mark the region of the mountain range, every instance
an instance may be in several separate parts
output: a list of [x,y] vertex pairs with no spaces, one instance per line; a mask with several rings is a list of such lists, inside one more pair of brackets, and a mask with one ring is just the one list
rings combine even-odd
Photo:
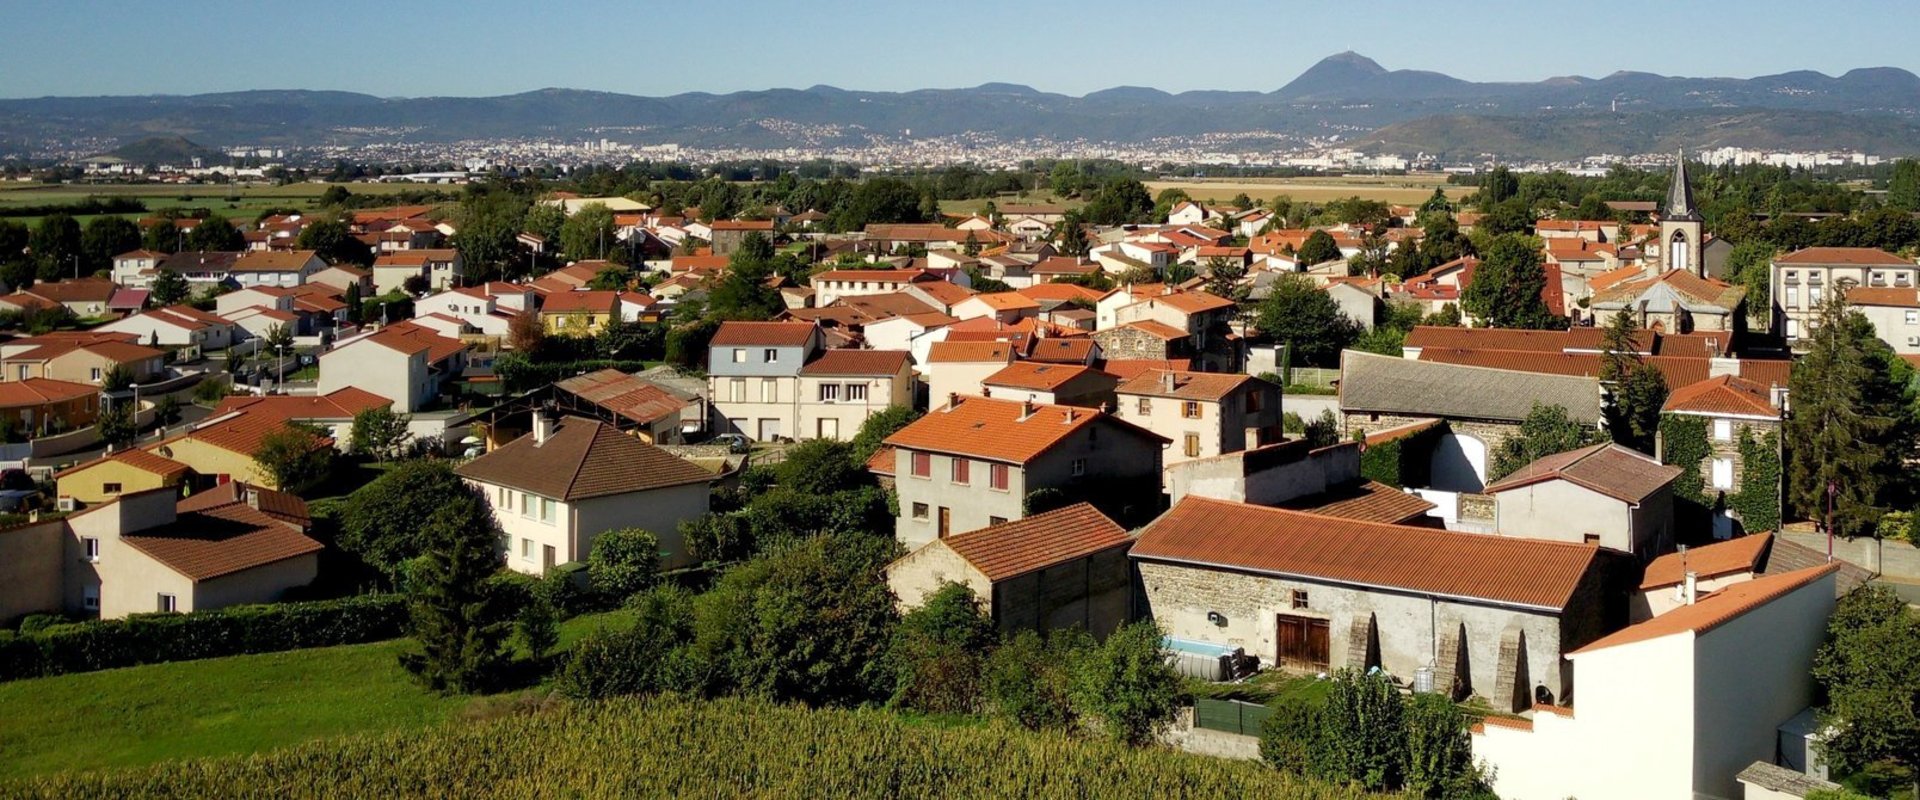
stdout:
[[851,91],[828,86],[656,97],[553,88],[496,97],[384,98],[351,92],[286,90],[187,95],[0,99],[0,142],[106,140],[129,142],[151,136],[186,136],[204,145],[301,146],[519,138],[610,139],[637,144],[677,143],[697,147],[859,147],[877,140],[974,134],[1000,138],[1129,143],[1210,134],[1270,134],[1282,137],[1336,137],[1373,151],[1552,159],[1595,152],[1637,152],[1722,145],[1794,149],[1861,150],[1888,155],[1920,152],[1920,76],[1898,68],[1855,69],[1837,77],[1804,70],[1745,79],[1672,77],[1625,71],[1599,78],[1561,77],[1535,82],[1470,82],[1436,72],[1388,69],[1351,51],[1324,59],[1275,91],[1168,91],[1120,86],[1077,97],[1011,84],[901,92]]

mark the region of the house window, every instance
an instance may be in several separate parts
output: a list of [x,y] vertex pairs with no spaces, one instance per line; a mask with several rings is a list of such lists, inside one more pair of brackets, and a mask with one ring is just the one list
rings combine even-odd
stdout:
[[540,520],[544,523],[551,524],[555,522],[556,514],[556,501],[544,497],[540,499]]
[[991,525],[1002,525],[1009,521],[1007,518],[998,516],[990,516],[989,521]]
[[534,509],[532,497],[528,493],[522,492],[520,495],[520,501],[519,512],[522,517],[532,518]]
[[951,462],[951,482],[959,485],[970,485],[970,460],[955,457]]
[[93,585],[83,586],[83,608],[90,610],[97,610],[99,607],[99,587]]
[[864,384],[857,384],[851,383],[846,385],[845,389],[846,399],[853,402],[865,401],[867,398],[867,386]]
[[1715,419],[1713,422],[1713,438],[1717,441],[1730,441],[1732,438],[1732,421],[1724,419]]
[[1085,475],[1085,468],[1086,464],[1085,459],[1074,459],[1071,463],[1071,475],[1076,477]]
[[1809,287],[1808,298],[1810,304],[1816,306],[1820,304],[1822,300],[1822,287],[1816,285]]
[[98,538],[94,537],[82,537],[83,548],[85,555],[85,560],[91,563],[98,563],[100,554],[100,543]]
[[174,613],[177,609],[177,598],[174,594],[160,593],[157,599],[157,611],[163,613]]
[[1309,602],[1309,593],[1305,590],[1292,590],[1291,595],[1291,609],[1307,609],[1310,607]]
[[747,351],[743,348],[737,348],[732,350],[732,360],[736,363],[745,363],[747,360]]
[[1600,542],[1600,535],[1598,534],[1588,533],[1583,535],[1583,542],[1586,544],[1598,545]]
[[928,504],[919,502],[914,502],[911,508],[912,518],[919,520],[923,520],[927,519],[929,512],[929,508]]
[[1137,413],[1143,416],[1151,414],[1151,401],[1147,398],[1140,398],[1137,402]]
[[1199,434],[1189,433],[1184,435],[1184,453],[1186,457],[1193,458],[1200,456],[1200,438]]
[[1785,306],[1789,308],[1797,307],[1798,303],[1798,296],[1797,287],[1789,285],[1785,290]]
[[102,483],[102,492],[105,494],[120,494],[123,490],[123,484],[116,482]]
[[761,390],[762,402],[769,403],[777,402],[777,384],[774,379],[767,378],[761,380],[762,392]]
[[91,380],[98,382],[102,380],[102,369],[97,367],[91,368],[90,372]]
[[735,378],[730,380],[729,387],[729,399],[733,402],[744,402],[745,393],[745,379],[741,378]]
[[990,475],[990,488],[995,490],[1004,491],[1008,490],[1009,468],[1004,464],[992,464],[989,469]]
[[1712,460],[1711,470],[1712,488],[1719,490],[1726,490],[1733,488],[1733,471],[1731,458],[1716,458]]
[[1250,391],[1244,397],[1244,411],[1251,413],[1261,411],[1261,396],[1259,392],[1255,391]]
[[930,477],[930,454],[922,452],[912,452],[910,456],[910,474],[915,477],[924,478]]
[[1201,417],[1200,404],[1196,401],[1183,401],[1182,408],[1182,418],[1197,419]]
[[1914,310],[1906,310],[1904,313],[1904,320],[1905,324],[1912,325],[1920,324],[1920,311]]
[[840,384],[823,383],[819,385],[818,390],[819,400],[822,402],[834,402],[838,401],[840,393]]
[[763,349],[763,363],[773,363],[777,361],[777,350],[772,348]]
[[497,505],[502,508],[511,510],[512,502],[511,492],[503,486],[497,489]]

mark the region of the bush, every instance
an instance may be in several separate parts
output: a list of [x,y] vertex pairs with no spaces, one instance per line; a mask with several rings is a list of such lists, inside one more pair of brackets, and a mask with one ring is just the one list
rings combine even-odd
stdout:
[[985,614],[975,593],[963,584],[947,582],[925,599],[921,606],[905,614],[896,629],[887,655],[895,680],[892,704],[932,713],[971,713],[978,708],[983,692],[983,679],[986,661],[998,639],[992,620]]
[[1083,715],[1099,719],[1103,732],[1115,740],[1138,746],[1154,742],[1160,730],[1171,720],[1181,696],[1181,679],[1168,662],[1162,646],[1162,634],[1157,625],[1148,620],[1127,625],[1112,633],[1098,648],[1086,651],[1076,662],[1073,699]]
[[647,587],[659,572],[661,556],[658,538],[650,532],[637,528],[624,528],[601,533],[594,539],[588,561],[589,583],[605,603],[617,604]]
[[115,620],[100,620],[51,626],[32,634],[0,640],[0,681],[166,662],[368,642],[398,637],[403,633],[407,616],[405,599],[398,595],[368,595],[333,600],[241,606],[205,612],[141,615]]
[[1076,650],[1093,645],[1091,637],[1078,627],[1053,632],[1047,639],[1032,630],[1021,631],[992,653],[987,663],[986,690],[993,714],[1030,730],[1067,730],[1073,728],[1077,720],[1071,701],[1070,655]]
[[693,628],[693,602],[690,594],[677,586],[660,586],[633,597],[632,607],[638,612],[633,626],[621,630],[599,629],[577,643],[555,682],[562,695],[579,699],[593,699],[674,691],[695,692],[706,684],[705,664],[690,645]]

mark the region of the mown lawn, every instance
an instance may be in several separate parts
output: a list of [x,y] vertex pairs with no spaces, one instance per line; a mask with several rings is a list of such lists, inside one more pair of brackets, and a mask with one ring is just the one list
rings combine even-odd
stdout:
[[[255,753],[335,735],[423,728],[464,713],[484,714],[502,698],[440,697],[421,689],[396,661],[409,642],[396,640],[378,643],[172,663],[0,683],[0,780],[66,771],[138,766],[174,759]],[[632,620],[629,614],[618,611],[576,618],[562,626],[561,647],[568,647],[594,627]]]

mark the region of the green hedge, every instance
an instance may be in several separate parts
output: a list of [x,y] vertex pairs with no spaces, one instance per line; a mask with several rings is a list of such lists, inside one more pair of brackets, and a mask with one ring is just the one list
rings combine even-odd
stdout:
[[404,596],[394,594],[360,596],[333,600],[243,606],[186,614],[155,614],[51,626],[31,634],[0,633],[0,681],[83,672],[136,665],[367,642],[402,636],[409,616]]

